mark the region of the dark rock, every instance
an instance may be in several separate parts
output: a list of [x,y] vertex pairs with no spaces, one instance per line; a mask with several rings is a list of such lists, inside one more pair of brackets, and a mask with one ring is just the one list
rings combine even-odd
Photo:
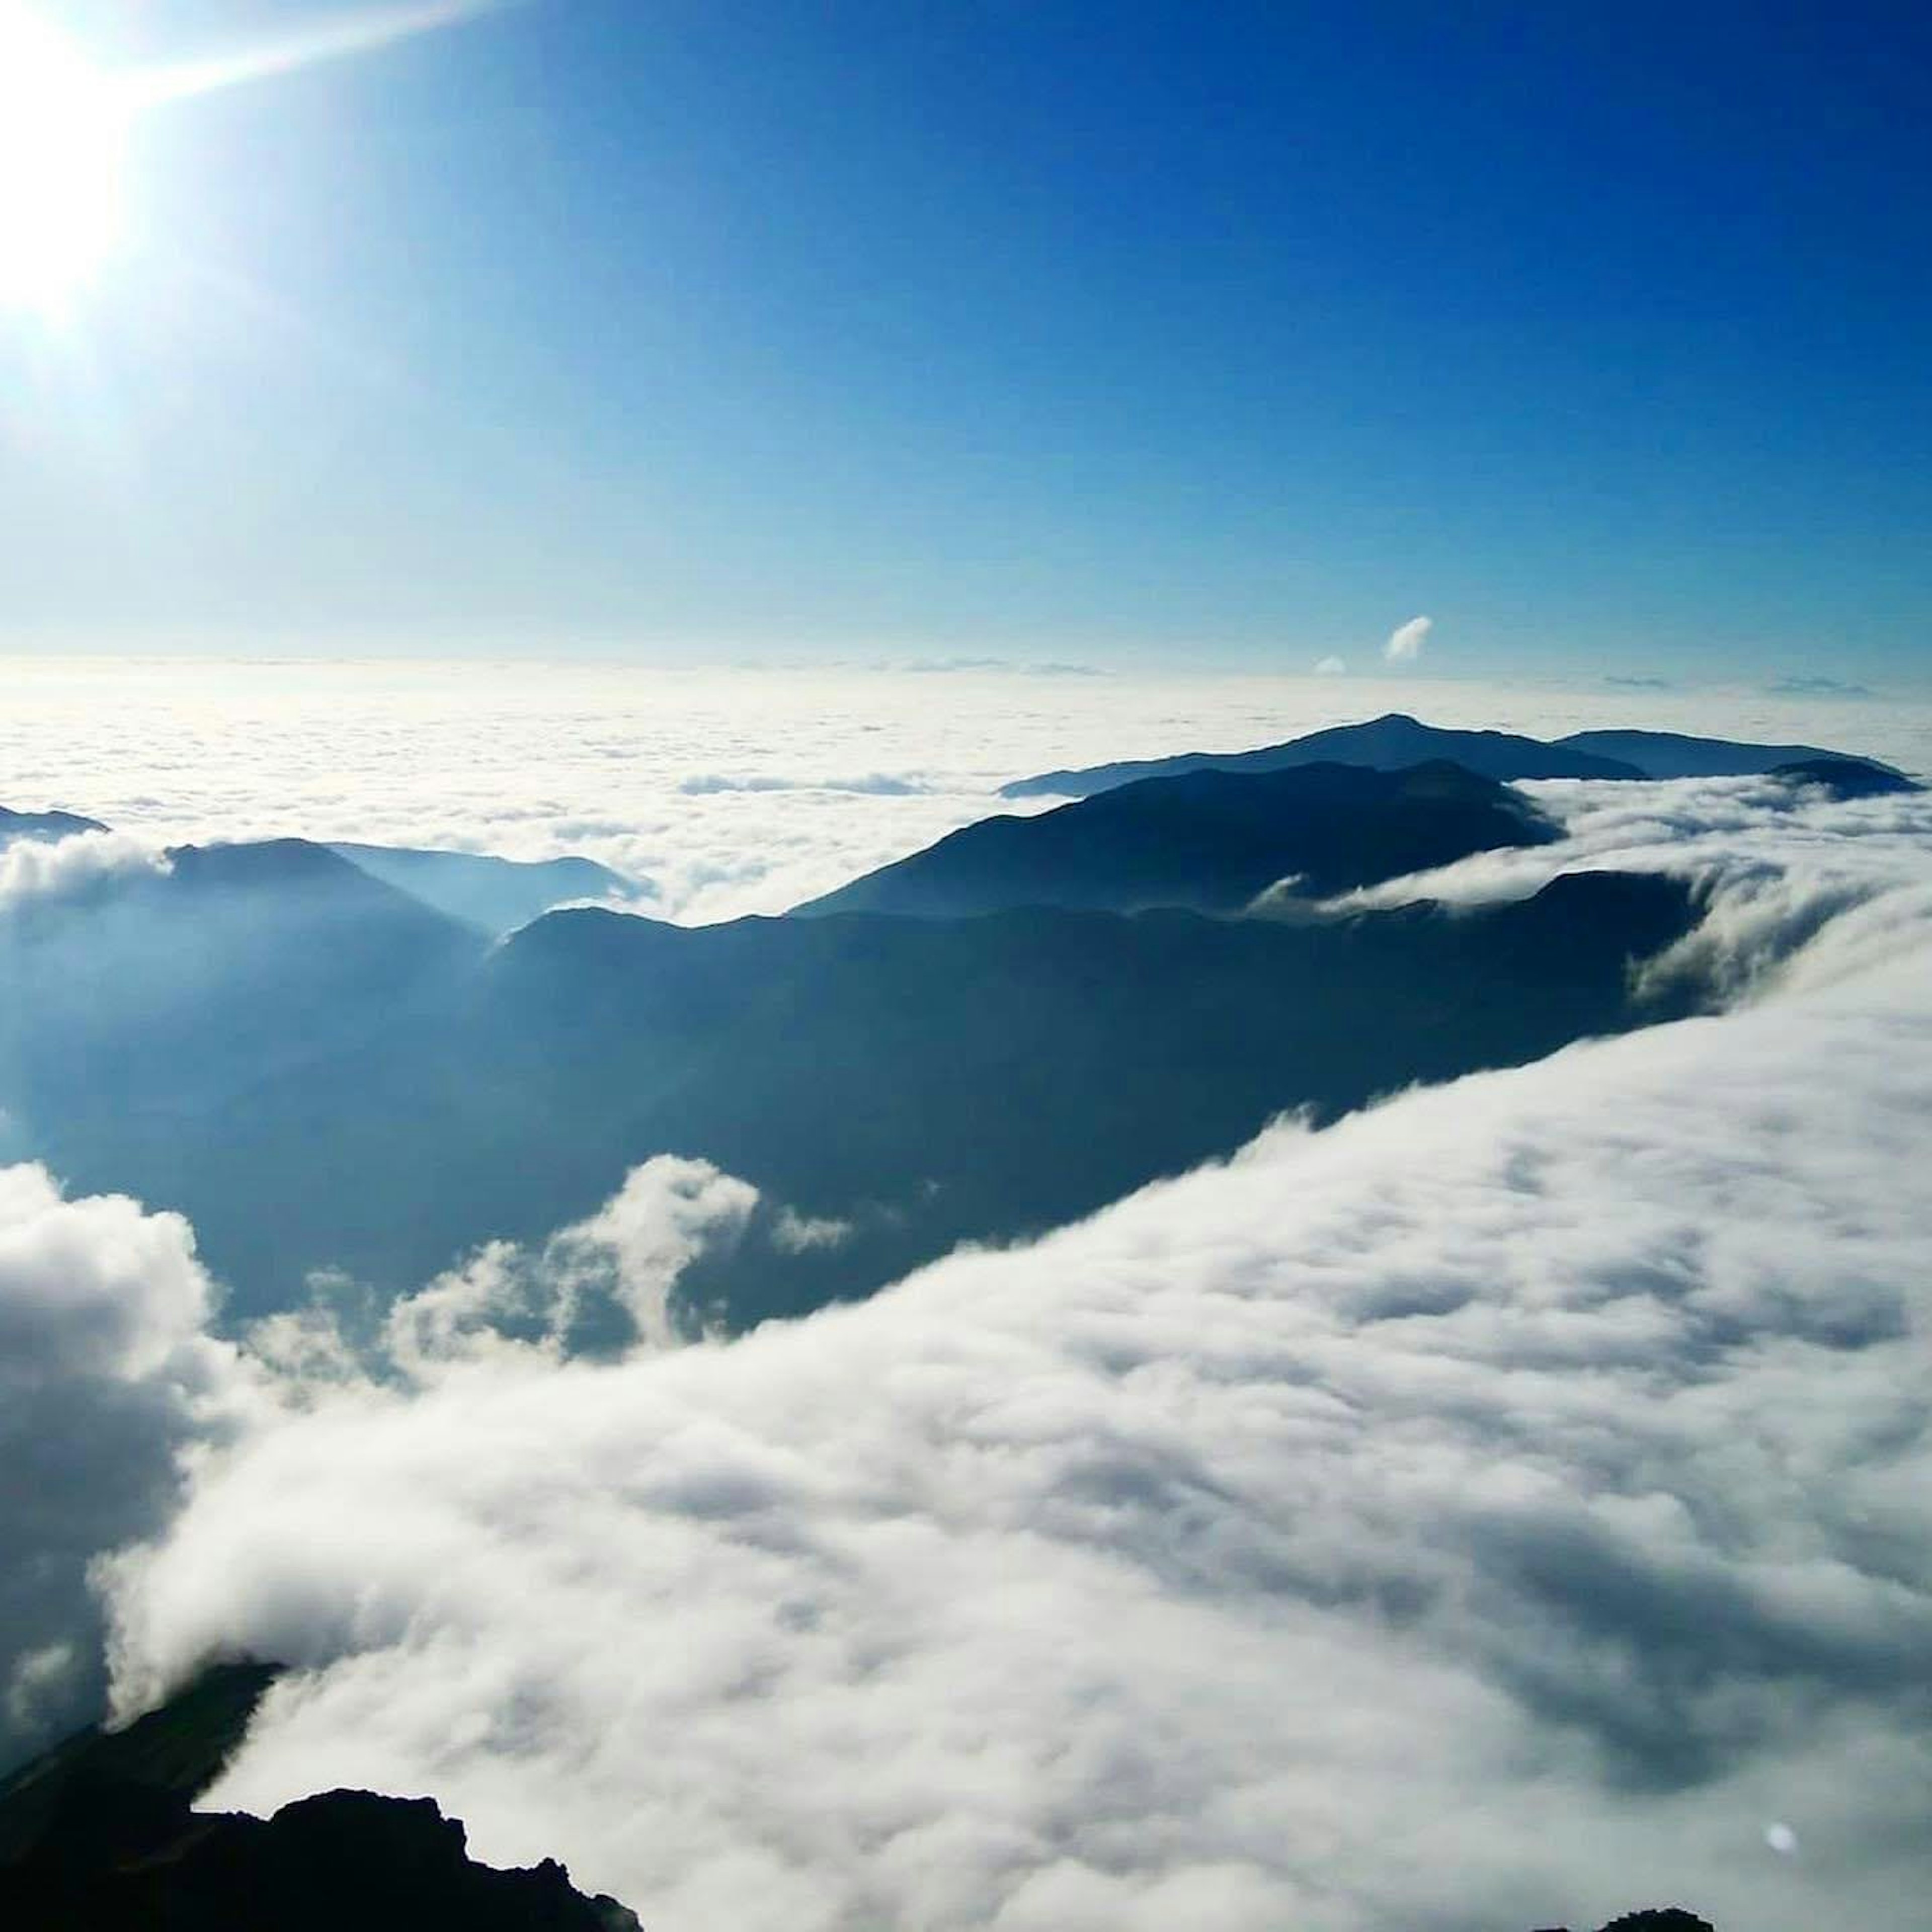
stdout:
[[269,1666],[235,1664],[211,1671],[168,1704],[118,1734],[88,1730],[0,1785],[0,1901],[8,1932],[339,1932],[350,1925],[366,1932],[639,1932],[635,1916],[613,1899],[580,1894],[554,1860],[529,1869],[496,1870],[471,1860],[462,1823],[445,1817],[434,1801],[338,1790],[293,1802],[268,1819],[194,1810],[190,1798],[213,1778],[242,1736],[256,1702],[276,1674]]
[[1646,1909],[1620,1916],[1600,1929],[1600,1932],[1716,1932],[1710,1922],[1681,1907]]

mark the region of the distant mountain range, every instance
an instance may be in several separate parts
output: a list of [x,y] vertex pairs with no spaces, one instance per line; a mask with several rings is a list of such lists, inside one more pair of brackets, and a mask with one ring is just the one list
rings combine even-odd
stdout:
[[[1486,850],[1550,843],[1556,829],[1496,778],[1438,762],[1396,771],[1321,764],[1144,781],[1041,815],[988,820],[786,916],[688,929],[612,910],[552,911],[495,940],[502,922],[556,888],[609,887],[614,874],[383,850],[379,860],[296,840],[179,849],[170,870],[107,878],[77,897],[19,902],[0,930],[0,1157],[43,1157],[76,1190],[126,1192],[190,1214],[236,1319],[300,1301],[313,1270],[340,1266],[384,1295],[411,1288],[485,1238],[535,1241],[600,1206],[634,1165],[662,1152],[705,1157],[757,1185],[765,1200],[742,1241],[692,1270],[690,1302],[734,1328],[871,1290],[960,1242],[1036,1234],[1240,1144],[1285,1109],[1324,1120],[1408,1084],[1535,1059],[1568,1042],[1689,1010],[1696,988],[1640,1000],[1630,970],[1684,935],[1697,914],[1686,889],[1660,877],[1568,873],[1523,902],[1454,913],[1425,904],[1339,918],[1291,903],[1238,916],[1286,874],[1309,898]],[[1802,784],[1886,784],[1882,770],[1835,760],[1794,768]],[[814,1225],[811,1241],[783,1239],[787,1214]]]
[[1658,779],[1693,777],[1755,776],[1787,766],[1825,761],[1859,764],[1889,773],[1893,769],[1869,758],[1800,744],[1759,744],[1652,730],[1598,730],[1578,732],[1558,742],[1562,746],[1634,766],[1644,777]]
[[1458,916],[1426,908],[1300,922],[1034,908],[950,921],[860,914],[686,928],[607,911],[552,913],[495,948],[317,848],[281,844],[208,852],[0,928],[0,969],[22,994],[0,1014],[0,1096],[29,1148],[80,1189],[125,1191],[188,1212],[240,1316],[300,1300],[310,1270],[339,1264],[388,1292],[412,1286],[484,1238],[532,1240],[597,1207],[634,1163],[662,1151],[706,1156],[801,1214],[841,1224],[838,1240],[794,1253],[754,1237],[693,1276],[691,1291],[735,1326],[869,1290],[964,1238],[1000,1239],[1042,1230],[1242,1143],[1280,1110],[1304,1106],[1323,1119],[1408,1083],[1538,1058],[1573,1040],[1661,1016],[1631,999],[1627,968],[1684,933],[1694,912],[1678,885],[1606,873],[1566,876],[1525,903]]
[[[560,905],[583,902],[640,905],[655,896],[649,885],[575,855],[540,861],[514,861],[488,854],[339,842],[323,848],[367,874],[429,908],[496,938]],[[25,813],[0,808],[0,848],[22,838],[47,841],[112,829],[99,820],[64,812]],[[256,849],[308,842],[259,841]]]
[[1328,761],[1388,770],[1442,759],[1497,781],[1558,778],[1622,779],[1750,775],[1769,772],[1778,766],[1814,760],[1849,758],[1850,754],[1799,745],[1767,746],[1646,730],[1583,730],[1553,742],[1492,730],[1472,731],[1428,726],[1405,714],[1392,713],[1363,724],[1334,728],[1255,750],[1232,754],[1193,753],[1052,772],[1013,782],[1001,788],[1001,796],[1084,797],[1146,778],[1202,771],[1266,772]]
[[1001,796],[1085,796],[1147,778],[1170,778],[1204,771],[1256,773],[1322,763],[1334,763],[1390,771],[1438,760],[1454,762],[1472,773],[1500,782],[1528,778],[1628,778],[1642,776],[1635,767],[1610,758],[1501,731],[1453,730],[1427,726],[1404,714],[1394,713],[1362,724],[1324,730],[1285,742],[1233,754],[1192,753],[1051,772],[1002,786]]
[[941,919],[1034,904],[1129,912],[1156,907],[1184,907],[1208,912],[1238,912],[1276,882],[1293,875],[1306,895],[1320,897],[1448,863],[1478,851],[1552,842],[1560,829],[1502,784],[1441,760],[1394,771],[1327,762],[1250,772],[1210,769],[1124,784],[1040,815],[994,817],[967,826],[920,852],[796,909],[806,914],[873,910]]

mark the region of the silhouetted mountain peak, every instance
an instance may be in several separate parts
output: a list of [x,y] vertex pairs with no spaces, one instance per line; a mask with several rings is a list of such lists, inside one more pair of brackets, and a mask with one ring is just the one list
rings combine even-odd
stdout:
[[1528,778],[1630,778],[1642,776],[1634,766],[1581,749],[1500,731],[1454,729],[1428,725],[1406,713],[1391,712],[1359,724],[1330,728],[1286,742],[1235,753],[1193,753],[1052,772],[1012,782],[1001,788],[1004,796],[1054,796],[1083,798],[1147,778],[1172,777],[1203,769],[1254,773],[1327,762],[1390,770],[1440,759],[1454,762],[1480,776],[1504,782]]

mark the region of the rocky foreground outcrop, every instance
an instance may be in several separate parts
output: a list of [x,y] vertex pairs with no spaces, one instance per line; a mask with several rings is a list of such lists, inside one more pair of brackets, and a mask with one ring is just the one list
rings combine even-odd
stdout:
[[578,1893],[562,1866],[549,1860],[530,1869],[496,1870],[469,1858],[463,1824],[443,1816],[435,1802],[340,1790],[294,1802],[265,1820],[239,1814],[196,1813],[178,1797],[137,1785],[75,1781],[46,1834],[24,1860],[0,1870],[5,1922],[16,1932],[641,1932],[637,1918],[615,1900]]

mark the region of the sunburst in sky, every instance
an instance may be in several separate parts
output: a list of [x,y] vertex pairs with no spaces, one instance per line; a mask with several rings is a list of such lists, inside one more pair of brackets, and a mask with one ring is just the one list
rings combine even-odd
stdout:
[[206,94],[371,49],[449,25],[486,10],[491,0],[455,0],[346,11],[305,31],[221,55],[172,65],[120,70],[99,60],[55,23],[50,10],[0,0],[0,305],[58,316],[69,312],[106,268],[125,239],[126,178],[133,128],[142,115]]

